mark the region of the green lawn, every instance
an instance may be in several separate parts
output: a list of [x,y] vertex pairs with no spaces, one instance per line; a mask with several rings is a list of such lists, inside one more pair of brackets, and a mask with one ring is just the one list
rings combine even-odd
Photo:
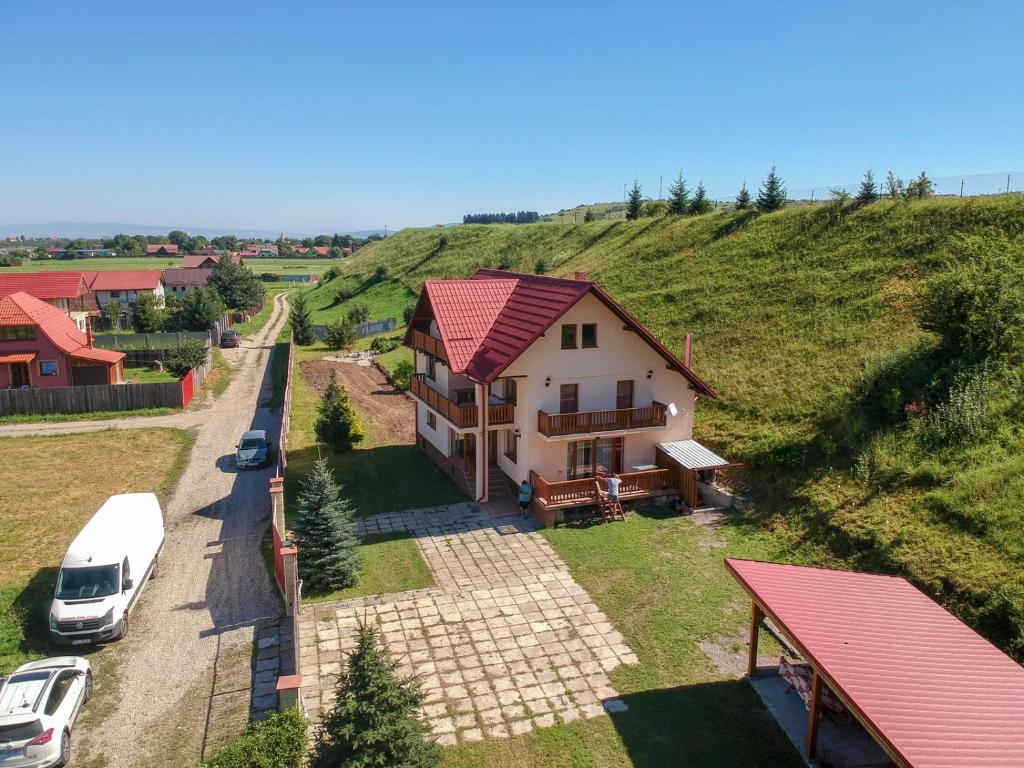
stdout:
[[458,502],[466,499],[452,481],[416,446],[410,443],[395,443],[392,436],[369,431],[365,440],[356,450],[338,456],[317,445],[313,426],[319,397],[302,378],[299,365],[302,360],[319,358],[331,353],[323,344],[296,348],[293,375],[292,410],[288,440],[288,467],[285,486],[287,510],[292,508],[301,477],[321,455],[328,459],[347,496],[351,498],[358,514],[363,515]]
[[165,370],[154,370],[146,368],[124,368],[124,380],[128,383],[152,383],[173,382],[180,381],[175,375]]
[[175,413],[180,409],[172,408],[152,408],[129,411],[112,411],[66,414],[61,413],[45,414],[24,414],[0,416],[0,425],[7,424],[19,424],[40,422],[97,421],[131,417],[160,416]]
[[[644,510],[644,514],[631,514],[626,523],[557,528],[542,533],[570,567],[575,578],[622,633],[641,661],[637,666],[619,666],[609,677],[629,709],[623,713],[536,731],[514,739],[494,739],[445,751],[446,768],[494,765],[513,767],[559,768],[567,765],[600,768],[645,768],[743,766],[800,766],[796,753],[749,685],[734,674],[722,673],[697,645],[704,640],[726,651],[745,653],[749,602],[721,564],[725,556],[768,558],[779,556],[770,538],[730,525],[716,532],[660,510]],[[762,653],[771,653],[774,644],[763,638]]]
[[[345,317],[352,305],[364,305],[369,312],[369,320],[374,321],[394,317],[400,326],[404,324],[403,313],[406,307],[414,305],[418,294],[398,280],[390,279],[378,279],[372,275],[364,279],[344,275],[326,282],[322,282],[305,290],[315,324],[325,324]],[[352,292],[352,297],[339,303],[337,296],[342,288]]]
[[303,600],[310,603],[344,600],[372,595],[389,594],[428,587],[433,584],[432,575],[418,548],[411,533],[395,533],[369,537],[364,540],[360,548],[364,558],[356,584],[352,587],[321,595],[304,593]]
[[68,544],[110,494],[147,491],[156,492],[164,500],[183,469],[193,442],[184,431],[172,429],[146,429],[0,439],[0,488],[4,489],[0,496],[0,675],[30,659],[60,652],[48,641],[47,614],[56,574]]

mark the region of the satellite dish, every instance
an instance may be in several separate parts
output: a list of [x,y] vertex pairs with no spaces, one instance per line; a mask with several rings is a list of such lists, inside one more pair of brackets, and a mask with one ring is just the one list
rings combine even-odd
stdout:
[[668,404],[666,409],[668,414],[673,417],[678,415],[678,409],[674,402],[669,404]]

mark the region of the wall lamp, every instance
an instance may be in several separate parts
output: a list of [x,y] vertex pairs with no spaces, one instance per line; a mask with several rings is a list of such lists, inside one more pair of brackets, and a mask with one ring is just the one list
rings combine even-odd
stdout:
[[513,432],[514,437],[518,438],[521,437],[521,430],[517,427]]
[[647,375],[647,379],[651,379],[653,376],[653,370],[648,370]]
[[550,376],[545,379],[545,386],[548,387],[549,387],[551,383],[551,379]]

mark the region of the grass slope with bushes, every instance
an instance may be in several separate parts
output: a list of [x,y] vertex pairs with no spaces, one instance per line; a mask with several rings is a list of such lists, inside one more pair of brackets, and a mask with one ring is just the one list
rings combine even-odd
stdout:
[[[344,284],[362,292],[333,306],[339,314],[360,297],[393,314],[401,302],[411,303],[425,279],[466,276],[483,266],[567,276],[584,271],[678,353],[687,331],[696,333],[694,367],[721,396],[721,402],[700,401],[695,436],[746,466],[740,479],[754,490],[755,507],[730,523],[769,536],[767,555],[782,560],[903,573],[1005,649],[1024,657],[1024,553],[1019,532],[1024,521],[1024,410],[1018,357],[1011,355],[989,365],[981,384],[978,371],[951,359],[935,335],[923,329],[914,310],[924,283],[950,270],[966,239],[998,243],[1020,258],[1024,242],[1024,197],[1002,197],[876,203],[862,208],[828,203],[792,208],[761,216],[745,212],[579,224],[485,225],[405,230],[346,259],[341,276],[315,290],[327,293]],[[926,434],[943,411],[978,410],[983,423],[967,439],[938,444]]]

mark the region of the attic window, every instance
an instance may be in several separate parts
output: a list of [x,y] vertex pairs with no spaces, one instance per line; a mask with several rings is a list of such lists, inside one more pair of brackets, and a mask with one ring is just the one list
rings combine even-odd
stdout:
[[561,348],[564,350],[577,348],[576,337],[576,324],[563,324],[561,327]]
[[596,324],[583,324],[581,336],[582,348],[595,348],[598,346],[597,341],[597,337]]

